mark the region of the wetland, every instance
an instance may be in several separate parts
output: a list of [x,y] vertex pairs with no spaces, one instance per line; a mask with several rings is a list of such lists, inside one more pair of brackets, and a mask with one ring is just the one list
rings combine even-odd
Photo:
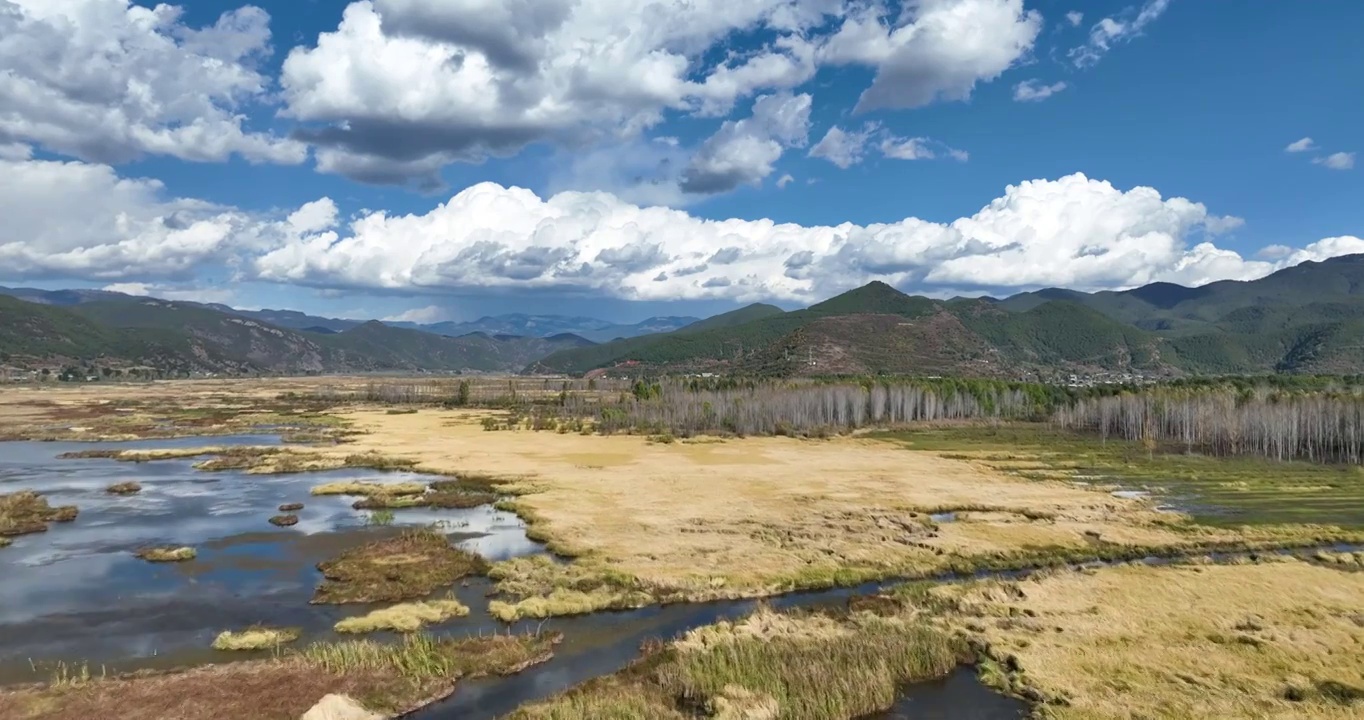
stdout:
[[20,393],[0,403],[0,527],[19,529],[0,540],[0,718],[76,718],[97,708],[128,707],[126,717],[216,717],[234,707],[245,717],[297,718],[328,694],[385,715],[414,711],[418,718],[668,718],[1125,717],[1352,717],[1364,710],[1364,564],[1364,476],[1357,465],[1207,457],[1124,440],[1098,439],[1038,422],[938,422],[800,438],[566,432],[562,426],[508,423],[505,410],[389,405],[362,397],[363,382],[330,379],[168,383]]

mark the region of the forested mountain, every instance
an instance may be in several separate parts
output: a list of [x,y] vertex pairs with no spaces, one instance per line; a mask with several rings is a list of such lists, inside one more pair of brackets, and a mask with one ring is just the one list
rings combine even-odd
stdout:
[[282,328],[196,304],[121,296],[110,300],[93,300],[64,307],[32,303],[0,295],[0,365],[38,369],[104,368],[147,368],[149,373],[166,376],[196,373],[245,374],[268,373],[288,374],[357,371],[517,371],[535,359],[558,349],[591,345],[590,341],[569,334],[552,338],[492,337],[478,333],[452,338],[370,322],[329,334]]
[[[68,362],[153,365],[169,372],[278,373],[379,370],[581,372],[626,367],[630,373],[707,371],[785,376],[879,373],[1057,379],[1073,374],[1133,374],[1155,376],[1281,372],[1364,373],[1364,254],[1302,264],[1250,282],[1220,282],[1193,289],[1161,282],[1126,291],[1089,293],[1050,288],[1001,300],[961,298],[943,301],[908,295],[877,281],[795,312],[760,303],[683,325],[684,318],[655,319],[667,331],[596,344],[571,332],[536,338],[482,331],[453,337],[381,323],[331,320],[287,311],[261,311],[254,315],[224,307],[135,297],[100,291],[1,290],[36,302],[0,297],[0,364],[26,367]],[[507,316],[514,327],[554,327],[553,316]],[[269,317],[303,328],[281,327],[258,318]]]
[[750,372],[774,375],[864,373],[959,374],[994,376],[1063,376],[1070,373],[1136,373],[1154,375],[1284,372],[1364,372],[1364,254],[1301,264],[1255,281],[1226,281],[1192,289],[1162,282],[1126,291],[1090,293],[1051,288],[998,301],[989,298],[940,301],[907,295],[877,281],[799,311],[768,314],[744,322],[724,323],[698,332],[678,332],[558,352],[532,365],[530,370],[576,372],[620,366],[645,369]]

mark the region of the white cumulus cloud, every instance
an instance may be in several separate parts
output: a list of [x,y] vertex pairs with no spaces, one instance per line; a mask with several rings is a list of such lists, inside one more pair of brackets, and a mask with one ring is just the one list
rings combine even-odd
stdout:
[[[515,153],[531,142],[546,140],[570,142],[632,136],[659,123],[668,111],[719,115],[758,91],[788,89],[814,76],[814,49],[803,33],[840,5],[818,0],[758,0],[742,3],[714,0],[679,3],[640,3],[629,0],[454,0],[377,0],[350,3],[335,31],[320,34],[315,46],[294,48],[284,63],[281,77],[288,115],[305,122],[303,135],[319,146],[319,168],[368,181],[436,184],[435,171],[447,163]],[[751,54],[702,65],[703,55],[735,32],[769,30],[776,38]]]
[[189,278],[206,263],[233,263],[242,256],[263,252],[289,235],[320,230],[318,221],[301,220],[316,216],[330,201],[314,203],[294,214],[300,221],[264,221],[240,210],[193,199],[166,197],[163,186],[157,180],[120,177],[110,166],[73,161],[15,160],[0,159],[0,215],[6,219],[0,227],[0,274],[12,279],[52,277],[56,278],[146,282],[153,279]]
[[735,121],[726,121],[717,132],[704,142],[694,155],[681,177],[680,188],[685,193],[711,194],[729,191],[743,184],[758,185],[774,171],[774,165],[788,147],[803,147],[808,139],[811,95],[780,93],[760,97],[754,104],[751,117]]
[[295,236],[257,259],[254,273],[263,280],[320,287],[439,293],[502,288],[597,294],[628,300],[703,299],[813,301],[874,279],[931,292],[936,288],[1020,289],[1055,285],[1089,290],[1130,287],[1160,280],[1195,285],[1222,279],[1252,279],[1299,259],[1356,251],[1357,238],[1332,238],[1289,253],[1281,261],[1249,260],[1210,241],[1213,235],[1239,225],[1239,219],[1215,215],[1202,204],[1142,187],[1123,190],[1076,173],[1054,180],[1034,180],[1013,185],[975,214],[942,224],[911,217],[895,223],[810,227],[767,220],[708,220],[675,209],[636,206],[604,193],[567,192],[543,199],[528,190],[481,182],[425,214],[396,216],[371,212],[338,231]]
[[183,24],[181,7],[160,3],[151,9],[125,0],[0,0],[0,127],[0,142],[33,143],[59,153],[99,162],[122,162],[147,154],[171,156],[190,161],[222,161],[235,154],[252,161],[299,163],[306,159],[307,147],[299,142],[245,129],[243,106],[266,99],[271,83],[257,68],[270,49],[269,16],[251,5],[222,14],[214,25],[196,28]]
[[851,12],[837,31],[821,48],[821,59],[832,64],[859,64],[877,68],[872,85],[860,96],[856,111],[920,107],[936,101],[958,101],[968,99],[977,83],[992,80],[1021,60],[1032,48],[1043,24],[1040,13],[1024,9],[1023,0],[921,0],[901,5],[898,16],[891,16],[885,4],[867,3]]
[[[907,108],[968,98],[976,84],[993,80],[1030,53],[1043,21],[1020,0],[914,0],[892,13],[885,3],[856,0],[694,0],[687,2],[640,2],[621,0],[362,0],[348,4],[337,27],[289,53],[281,69],[285,115],[302,123],[296,134],[314,144],[318,168],[368,182],[440,187],[439,169],[447,164],[515,154],[530,143],[549,142],[565,147],[625,147],[671,116],[725,117],[751,97],[789,92],[812,78],[823,65],[858,65],[874,69],[874,80],[860,98],[858,109]],[[748,166],[762,167],[763,142],[736,136],[730,146]],[[735,38],[758,38],[758,46],[739,51]]]

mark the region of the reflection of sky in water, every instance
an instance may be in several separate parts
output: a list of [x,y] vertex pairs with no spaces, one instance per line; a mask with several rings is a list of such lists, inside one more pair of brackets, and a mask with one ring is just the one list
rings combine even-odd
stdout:
[[[13,546],[0,551],[0,661],[77,652],[76,657],[139,657],[187,646],[203,647],[215,631],[237,624],[291,620],[297,624],[326,627],[344,612],[306,604],[319,577],[314,564],[336,552],[322,544],[304,551],[295,546],[306,538],[364,526],[370,513],[350,508],[355,498],[340,496],[313,497],[308,493],[315,484],[343,480],[394,482],[431,479],[425,476],[351,469],[287,475],[250,475],[235,471],[204,473],[191,468],[194,459],[131,463],[102,459],[56,460],[61,453],[105,447],[132,448],[194,447],[212,445],[274,444],[273,437],[163,439],[124,444],[0,442],[0,493],[32,488],[46,496],[53,505],[76,505],[81,511],[75,523],[51,524],[49,532],[14,538]],[[523,526],[514,515],[488,507],[454,510],[395,510],[394,525],[443,524],[446,531],[460,536],[459,545],[494,561],[544,550],[526,539]],[[138,560],[132,553],[141,546],[192,545],[200,552],[195,563],[157,565]],[[304,502],[297,525],[278,529],[267,522],[282,503]],[[108,495],[106,486],[129,479],[143,484],[141,493],[128,496]]]

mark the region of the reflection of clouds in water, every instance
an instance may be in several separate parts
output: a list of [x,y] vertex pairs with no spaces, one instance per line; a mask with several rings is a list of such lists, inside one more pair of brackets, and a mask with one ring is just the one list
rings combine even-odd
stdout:
[[[18,625],[38,621],[32,642],[64,652],[114,650],[139,657],[187,643],[198,644],[214,628],[168,630],[147,614],[156,603],[173,602],[194,618],[191,624],[221,625],[228,607],[252,616],[242,622],[269,622],[296,612],[313,612],[308,605],[262,603],[275,592],[310,593],[312,561],[300,563],[297,571],[232,564],[216,566],[218,552],[204,546],[211,541],[252,533],[275,533],[279,540],[262,542],[240,554],[248,559],[273,556],[287,538],[362,527],[372,513],[352,509],[353,497],[310,495],[311,488],[320,483],[351,480],[390,483],[432,480],[430,476],[407,472],[390,473],[349,469],[292,475],[249,475],[236,471],[208,474],[193,470],[191,461],[160,461],[138,465],[97,459],[57,460],[58,454],[100,446],[74,443],[0,443],[0,478],[6,489],[31,488],[46,494],[54,505],[76,505],[81,513],[74,523],[52,525],[50,532],[20,537],[0,557],[6,565],[0,573],[0,625],[11,625],[11,639]],[[482,536],[460,540],[460,546],[495,561],[543,550],[525,537],[524,526],[514,515],[485,506],[465,510],[401,509],[394,512],[394,526],[421,526],[439,523],[448,533],[476,533]],[[139,547],[162,544],[196,546],[202,551],[198,566],[152,565],[131,555]],[[267,524],[281,503],[304,502],[297,525],[282,529]],[[190,438],[181,441],[138,443],[142,447],[186,447],[226,443],[217,438]],[[133,479],[144,485],[141,494],[109,496],[107,485]],[[18,649],[0,642],[0,657]]]
[[139,597],[171,595],[181,583],[177,578],[125,553],[112,552],[67,558],[62,562],[41,566],[16,566],[6,569],[4,581],[0,583],[0,623],[20,622],[47,615],[110,607],[126,602],[129,588],[134,586]]

